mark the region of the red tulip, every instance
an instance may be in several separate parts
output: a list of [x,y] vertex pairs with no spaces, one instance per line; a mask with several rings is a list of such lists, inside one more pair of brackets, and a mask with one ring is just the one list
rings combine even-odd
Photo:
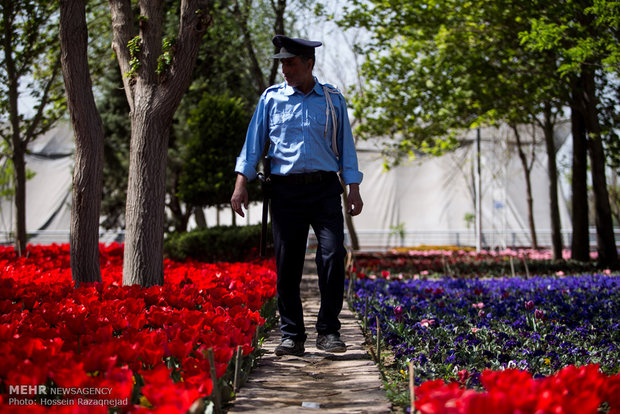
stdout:
[[[85,285],[75,290],[71,277],[68,245],[42,246],[29,246],[29,256],[17,258],[11,248],[0,247],[0,266],[4,271],[0,279],[0,314],[5,316],[0,326],[0,354],[5,355],[0,361],[0,381],[6,384],[44,384],[51,380],[63,387],[91,386],[112,388],[117,399],[129,398],[133,388],[133,371],[142,372],[145,383],[142,393],[153,406],[155,412],[185,412],[198,396],[208,396],[212,391],[209,365],[204,353],[193,349],[214,348],[216,375],[224,375],[234,350],[240,344],[246,356],[252,349],[251,345],[256,326],[265,323],[258,312],[266,301],[275,295],[275,274],[273,260],[254,264],[206,264],[195,262],[179,263],[165,260],[166,286],[159,287],[122,286],[122,244],[100,247],[103,282]],[[163,362],[164,355],[174,356],[179,362],[182,382],[174,384]],[[83,406],[46,408],[44,412],[94,412]],[[6,412],[6,395],[0,395],[0,409]],[[102,413],[107,411],[106,407],[98,407]]]

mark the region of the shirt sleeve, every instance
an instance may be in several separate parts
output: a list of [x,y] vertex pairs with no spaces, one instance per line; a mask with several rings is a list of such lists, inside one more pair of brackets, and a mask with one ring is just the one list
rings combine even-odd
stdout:
[[260,98],[248,128],[244,145],[236,161],[235,172],[243,174],[249,180],[253,180],[257,175],[256,167],[264,150],[266,142],[268,138],[268,116],[266,110],[265,93]]
[[342,179],[346,185],[357,183],[361,183],[363,178],[363,173],[359,171],[358,160],[351,128],[348,116],[346,101],[340,94],[339,97],[340,104],[338,109],[339,113],[338,134],[338,138],[337,142],[340,148],[338,148],[340,155],[339,161]]

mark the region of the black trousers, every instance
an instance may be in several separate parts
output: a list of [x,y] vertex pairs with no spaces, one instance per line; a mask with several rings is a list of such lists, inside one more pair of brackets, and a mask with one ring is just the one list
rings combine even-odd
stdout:
[[317,334],[325,334],[338,333],[341,325],[338,317],[342,309],[344,292],[344,261],[345,257],[343,219],[341,201],[342,187],[336,173],[319,182],[305,183],[297,183],[274,181],[271,186],[271,214],[277,270],[278,309],[280,314],[282,339],[290,338],[296,341],[305,341],[307,336],[305,330],[302,305],[300,294],[300,284],[302,278],[309,227],[312,226],[318,241],[316,257],[321,303],[316,325]]

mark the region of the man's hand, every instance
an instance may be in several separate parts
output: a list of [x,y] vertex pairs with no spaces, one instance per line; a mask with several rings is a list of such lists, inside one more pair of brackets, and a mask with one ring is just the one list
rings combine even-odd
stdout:
[[359,190],[359,184],[353,183],[349,185],[348,200],[349,212],[353,217],[361,213],[363,206],[363,202]]
[[233,210],[242,217],[245,217],[242,207],[247,210],[248,206],[248,194],[246,186],[247,182],[247,178],[242,174],[238,173],[233,194],[231,198],[231,206]]

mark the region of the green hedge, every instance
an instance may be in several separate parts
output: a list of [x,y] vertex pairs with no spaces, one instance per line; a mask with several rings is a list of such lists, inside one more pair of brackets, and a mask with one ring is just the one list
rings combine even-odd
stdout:
[[[205,262],[236,262],[252,260],[259,257],[259,251],[261,228],[260,224],[250,226],[220,226],[183,233],[173,233],[168,235],[164,244],[165,255],[171,259],[183,261],[189,258]],[[271,229],[269,225],[267,239],[267,255],[273,254]]]

